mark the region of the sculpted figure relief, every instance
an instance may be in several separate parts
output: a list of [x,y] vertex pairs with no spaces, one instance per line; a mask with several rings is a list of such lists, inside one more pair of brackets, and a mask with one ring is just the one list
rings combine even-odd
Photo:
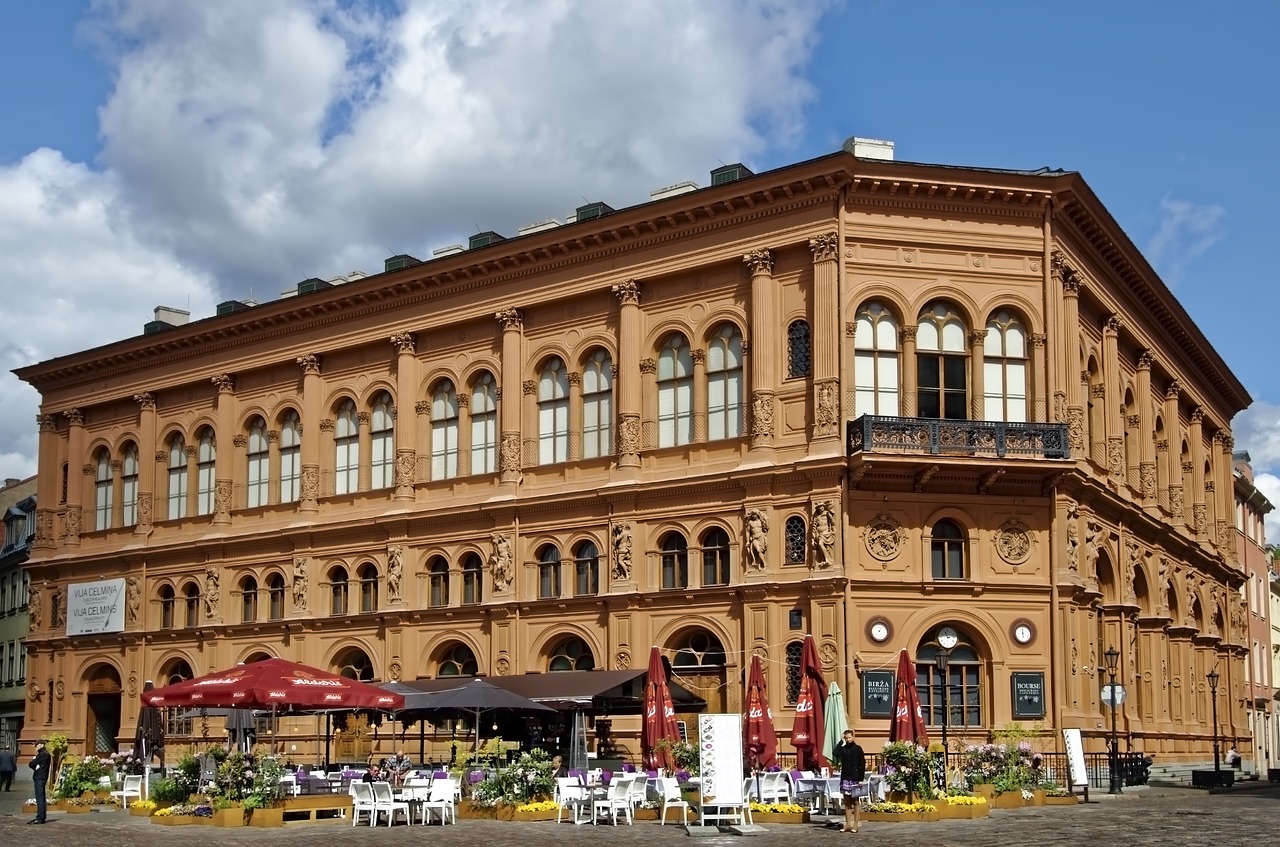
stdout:
[[815,504],[812,518],[813,534],[812,542],[813,552],[813,565],[815,569],[825,569],[833,567],[835,563],[834,550],[836,537],[835,522],[835,510],[833,501],[825,500]]
[[218,571],[213,568],[208,568],[205,575],[205,584],[203,593],[206,619],[211,621],[218,619],[218,613],[220,598],[220,579]]
[[631,578],[632,566],[632,540],[631,525],[625,521],[614,524],[612,531],[612,540],[614,555],[614,559],[612,575],[615,580],[627,580]]
[[513,556],[510,542],[506,535],[498,533],[492,533],[490,539],[492,547],[488,562],[491,572],[495,590],[503,591],[509,587],[512,579]]
[[141,598],[141,584],[139,578],[131,576],[126,579],[126,623],[136,623],[140,620]]
[[295,609],[305,610],[307,606],[308,582],[308,575],[307,571],[308,557],[295,557],[293,564],[292,577],[292,595]]
[[1078,522],[1078,504],[1072,500],[1068,505],[1067,514],[1067,566],[1070,571],[1079,572],[1079,554],[1080,542]]
[[761,571],[766,568],[766,554],[768,547],[767,534],[769,527],[768,516],[760,509],[748,509],[744,516],[744,528],[746,539],[746,564],[749,569]]
[[394,602],[400,602],[402,598],[403,562],[404,547],[397,545],[388,548],[388,571],[387,582],[389,601]]

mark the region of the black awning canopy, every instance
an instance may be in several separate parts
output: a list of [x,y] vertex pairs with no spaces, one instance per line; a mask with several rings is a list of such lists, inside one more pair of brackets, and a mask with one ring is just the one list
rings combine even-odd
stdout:
[[[562,711],[578,710],[610,715],[638,714],[642,713],[645,684],[647,680],[647,669],[634,670],[546,672],[504,677],[486,677],[487,681],[524,697]],[[705,710],[707,703],[672,679],[668,684],[676,712],[699,712]],[[420,691],[438,692],[464,686],[470,677],[443,677],[408,681],[403,684]]]

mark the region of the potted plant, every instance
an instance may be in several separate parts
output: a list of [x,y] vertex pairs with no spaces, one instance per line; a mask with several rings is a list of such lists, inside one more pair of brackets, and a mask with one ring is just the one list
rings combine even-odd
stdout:
[[284,809],[279,796],[279,785],[285,771],[279,760],[271,756],[260,756],[253,765],[252,776],[252,786],[245,794],[242,803],[243,808],[249,811],[249,825],[256,827],[282,827]]
[[884,763],[886,790],[892,794],[895,801],[910,803],[917,799],[931,799],[934,795],[932,783],[932,761],[929,752],[923,747],[912,742],[902,741],[900,742],[887,742],[884,747],[882,757]]
[[990,805],[985,797],[967,794],[957,790],[949,793],[937,803],[937,814],[940,819],[969,819],[989,816]]
[[751,801],[750,807],[755,823],[766,825],[773,824],[802,824],[810,822],[810,811],[804,806],[793,803],[764,803],[757,801]]
[[153,815],[158,808],[156,801],[151,799],[144,799],[142,800],[135,800],[129,804],[128,811],[131,816],[138,816],[149,817]]
[[232,800],[226,797],[218,797],[213,800],[212,807],[213,825],[219,827],[242,827],[246,825],[246,812],[240,800]]

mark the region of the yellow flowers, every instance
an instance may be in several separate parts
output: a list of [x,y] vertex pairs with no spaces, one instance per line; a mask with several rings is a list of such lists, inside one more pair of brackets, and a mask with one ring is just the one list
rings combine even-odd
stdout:
[[[172,807],[164,807],[156,810],[154,814],[161,817],[170,816],[173,814]],[[150,800],[145,802],[151,802]]]
[[143,800],[137,800],[131,803],[130,804],[130,808],[136,808],[144,810],[153,810],[157,808],[157,804],[154,800],[145,799]]
[[936,812],[937,808],[932,804],[920,802],[910,803],[881,802],[873,803],[866,807],[867,811],[888,814],[924,814]]
[[540,812],[553,811],[558,808],[558,804],[553,801],[546,800],[544,801],[535,801],[518,805],[515,811],[522,812]]
[[803,814],[807,809],[802,805],[791,803],[777,803],[765,804],[758,801],[751,801],[750,806],[751,812],[758,813],[787,814]]
[[961,806],[970,806],[985,805],[987,802],[986,798],[977,796],[957,795],[952,796],[947,796],[945,799],[948,805]]

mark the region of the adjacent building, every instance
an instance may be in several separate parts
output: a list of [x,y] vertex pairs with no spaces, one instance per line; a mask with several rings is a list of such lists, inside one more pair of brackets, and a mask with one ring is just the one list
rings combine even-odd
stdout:
[[1233,453],[1235,522],[1237,541],[1237,555],[1246,579],[1240,590],[1242,599],[1247,608],[1248,652],[1245,669],[1247,737],[1239,740],[1238,749],[1244,760],[1243,764],[1263,773],[1277,766],[1275,758],[1277,752],[1270,741],[1275,735],[1275,697],[1277,690],[1272,673],[1270,599],[1271,554],[1266,540],[1264,519],[1274,507],[1254,483],[1250,456],[1245,450]]
[[[42,395],[26,734],[65,731],[76,749],[105,751],[131,736],[141,688],[274,654],[373,680],[642,668],[652,644],[663,649],[680,684],[717,711],[740,711],[749,656],[762,656],[784,752],[798,687],[802,638],[813,635],[827,676],[849,693],[851,718],[868,745],[887,735],[892,674],[901,649],[913,656],[928,722],[958,744],[1019,721],[1056,749],[1062,728],[1080,727],[1090,750],[1102,751],[1111,725],[1100,687],[1112,677],[1130,689],[1117,723],[1122,745],[1167,759],[1207,760],[1214,736],[1207,673],[1219,671],[1218,729],[1224,738],[1249,738],[1251,616],[1240,591],[1249,579],[1233,525],[1232,417],[1250,402],[1244,389],[1078,173],[954,167],[893,161],[891,143],[854,139],[840,152],[757,175],[740,164],[715,169],[706,188],[679,183],[628,209],[595,202],[507,238],[490,231],[424,261],[395,255],[376,276],[304,280],[293,295],[263,304],[228,302],[202,321],[162,308],[143,335],[17,370]],[[638,753],[638,723],[613,722],[613,740],[624,755]],[[289,729],[294,749],[314,744],[314,722]]]
[[0,514],[3,518],[3,543],[0,547],[0,744],[8,744],[13,751],[22,733],[27,696],[26,663],[27,612],[29,591],[27,577],[24,570],[35,528],[36,497],[36,477],[24,480],[6,479],[0,490]]

